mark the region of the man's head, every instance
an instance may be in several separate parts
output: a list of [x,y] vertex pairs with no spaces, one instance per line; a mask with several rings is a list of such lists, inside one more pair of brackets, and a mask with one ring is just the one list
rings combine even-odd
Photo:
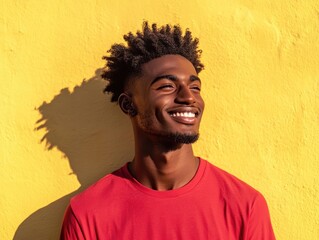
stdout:
[[104,91],[112,94],[111,101],[116,103],[120,94],[124,92],[125,86],[132,77],[141,74],[141,66],[153,59],[169,54],[180,55],[189,60],[193,65],[197,73],[198,74],[204,67],[200,60],[201,50],[198,49],[198,38],[193,38],[191,32],[187,29],[183,36],[181,28],[177,25],[172,26],[168,25],[162,26],[158,28],[156,24],[149,26],[148,22],[144,22],[143,25],[142,31],[137,31],[136,36],[131,32],[124,36],[124,39],[127,43],[127,47],[123,44],[114,44],[108,52],[110,55],[102,57],[107,61],[106,65],[106,69],[102,76],[105,79],[109,82]]
[[199,124],[204,107],[204,103],[200,95],[200,90],[201,84],[197,74],[203,69],[203,65],[199,60],[201,52],[198,48],[198,38],[193,39],[190,31],[186,30],[184,36],[179,26],[172,26],[168,25],[157,28],[155,23],[150,28],[147,22],[144,22],[142,32],[138,32],[134,36],[131,32],[123,37],[127,42],[127,46],[120,44],[114,44],[109,51],[110,55],[105,57],[107,61],[106,70],[102,76],[109,82],[105,91],[112,94],[111,101],[117,101],[123,111],[131,117],[135,133],[142,133],[149,136],[154,136],[170,142],[181,143],[192,143],[197,140]]

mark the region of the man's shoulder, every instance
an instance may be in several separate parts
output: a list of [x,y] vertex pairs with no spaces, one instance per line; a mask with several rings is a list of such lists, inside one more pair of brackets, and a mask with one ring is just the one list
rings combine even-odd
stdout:
[[125,190],[128,186],[128,179],[125,175],[124,171],[125,165],[123,167],[105,176],[89,187],[82,192],[72,198],[70,202],[72,209],[79,209],[84,207],[82,206],[90,206],[94,207],[99,206],[102,199],[105,202],[112,200],[112,197],[115,191],[117,192],[117,196],[121,192],[125,192]]
[[232,174],[216,166],[209,162],[208,162],[206,171],[207,177],[209,177],[216,187],[218,187],[219,191],[222,196],[227,197],[241,196],[241,198],[248,198],[245,200],[252,200],[262,194],[250,185]]

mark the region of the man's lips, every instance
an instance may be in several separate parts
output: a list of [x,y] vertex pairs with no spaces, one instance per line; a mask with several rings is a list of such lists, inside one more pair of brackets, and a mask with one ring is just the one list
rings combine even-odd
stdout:
[[196,108],[180,108],[176,109],[168,111],[169,115],[177,122],[189,125],[191,125],[195,123],[196,119],[199,114],[200,111]]

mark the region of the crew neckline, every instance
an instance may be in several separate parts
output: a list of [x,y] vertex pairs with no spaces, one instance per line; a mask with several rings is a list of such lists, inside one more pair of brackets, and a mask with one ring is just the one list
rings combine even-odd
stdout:
[[206,165],[207,165],[207,161],[199,157],[199,165],[195,174],[191,180],[183,186],[179,188],[171,190],[160,191],[149,188],[145,186],[135,179],[131,174],[128,169],[128,166],[129,162],[125,164],[122,168],[122,171],[125,177],[129,179],[132,186],[141,192],[145,194],[160,198],[166,198],[177,197],[186,193],[192,189],[200,182],[205,171]]

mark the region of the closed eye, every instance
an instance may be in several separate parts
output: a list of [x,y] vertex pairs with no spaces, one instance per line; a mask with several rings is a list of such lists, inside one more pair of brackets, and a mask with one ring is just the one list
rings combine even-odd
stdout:
[[200,91],[201,89],[202,88],[195,86],[197,87],[193,87],[190,89],[194,89]]
[[157,88],[158,90],[168,88],[174,88],[174,86],[170,84],[164,84],[166,85],[162,85]]
[[190,88],[191,90],[200,92],[201,91],[201,87],[198,85],[192,85],[194,86],[190,86]]

